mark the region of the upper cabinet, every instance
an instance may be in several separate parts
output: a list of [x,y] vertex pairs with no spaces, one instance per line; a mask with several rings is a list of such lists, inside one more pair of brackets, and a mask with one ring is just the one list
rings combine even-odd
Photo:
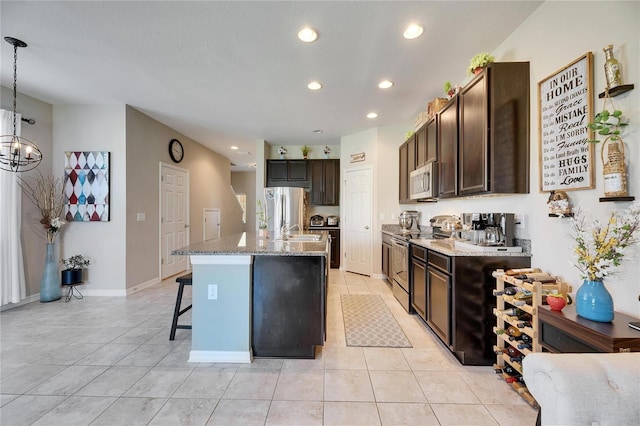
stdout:
[[458,195],[457,187],[458,167],[458,96],[454,96],[440,111],[437,115],[437,146],[438,154],[438,198],[451,198]]
[[437,160],[437,126],[436,117],[435,115],[425,123],[415,134],[416,152],[416,169],[430,162]]
[[317,206],[321,205],[328,206],[335,206],[339,205],[340,160],[336,159],[331,159],[327,160],[309,160],[308,163],[310,171],[311,190],[309,200],[310,205]]
[[267,186],[272,187],[277,186],[300,187],[309,187],[309,180],[307,166],[307,160],[266,160]]
[[462,89],[459,95],[458,124],[459,163],[458,170],[458,195],[462,196],[492,193],[529,193],[529,136],[530,132],[529,119],[530,109],[529,86],[529,62],[524,62],[492,63]]
[[402,144],[399,149],[399,203],[402,204],[410,203],[411,201],[409,197],[409,174],[415,167],[409,169],[409,158],[413,156],[412,164],[415,165],[415,135],[412,135],[409,139]]

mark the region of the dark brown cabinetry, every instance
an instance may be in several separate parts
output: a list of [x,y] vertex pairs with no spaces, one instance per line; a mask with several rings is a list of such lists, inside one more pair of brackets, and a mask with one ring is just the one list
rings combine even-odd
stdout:
[[411,263],[410,278],[411,282],[410,286],[411,296],[410,298],[412,306],[417,314],[424,320],[427,321],[427,306],[427,269],[426,265],[427,257],[427,249],[415,245],[411,245]]
[[[412,150],[410,154],[409,140],[401,145],[399,149],[399,203],[403,204],[411,202],[409,195],[409,157],[414,155]],[[415,143],[411,146],[415,148]],[[410,138],[413,139],[413,136]]]
[[488,193],[529,193],[529,62],[492,63],[462,89],[459,95],[459,142],[458,195],[463,196]]
[[391,282],[392,278],[390,274],[390,264],[391,248],[392,246],[391,241],[391,237],[383,233],[382,236],[382,256],[381,254],[382,262],[381,269],[383,274],[385,275],[388,282]]
[[449,198],[457,196],[458,160],[458,97],[454,96],[443,108],[437,115],[437,141],[438,163],[438,198]]
[[267,186],[309,187],[309,180],[307,166],[307,160],[267,160],[266,162]]
[[328,206],[335,206],[339,205],[339,190],[340,168],[340,161],[335,158],[330,160],[309,160],[308,164],[310,171],[310,198],[309,196],[310,205],[317,206],[323,205]]
[[539,341],[544,351],[561,353],[598,352],[640,352],[640,332],[627,326],[630,321],[639,321],[637,318],[616,312],[613,322],[607,323],[594,322],[578,316],[575,310],[575,305],[568,305],[561,311],[553,311],[547,306],[539,306]]
[[331,238],[330,268],[340,268],[340,229],[332,229],[328,231]]
[[426,306],[427,312],[426,322],[431,328],[446,345],[451,347],[451,299],[452,295],[451,258],[433,251],[429,251],[428,258],[428,265],[426,275],[426,292],[427,302]]

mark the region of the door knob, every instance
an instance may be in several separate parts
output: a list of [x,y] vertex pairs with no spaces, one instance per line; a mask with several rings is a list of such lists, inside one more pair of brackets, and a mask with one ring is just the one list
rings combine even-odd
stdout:
[[369,228],[368,224],[366,227],[365,225],[365,229],[368,230]]

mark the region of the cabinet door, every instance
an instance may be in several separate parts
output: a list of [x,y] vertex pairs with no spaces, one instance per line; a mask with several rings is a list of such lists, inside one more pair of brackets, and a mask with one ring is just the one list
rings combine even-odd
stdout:
[[438,197],[443,199],[457,196],[458,138],[458,126],[457,95],[437,114],[438,124],[438,145],[437,149],[438,153]]
[[425,264],[415,259],[412,259],[411,270],[411,283],[410,287],[412,292],[412,306],[421,318],[426,321],[426,305],[427,301],[426,292],[426,285],[427,281]]
[[382,273],[386,276],[388,281],[392,280],[391,279],[390,274],[389,264],[390,266],[390,253],[391,247],[389,244],[383,243],[382,246]]
[[425,165],[427,161],[428,152],[427,137],[427,125],[423,125],[415,134],[416,148],[416,168]]
[[340,230],[330,230],[329,233],[332,239],[331,244],[331,251],[330,268],[340,268]]
[[332,160],[323,160],[324,166],[324,182],[323,186],[324,190],[323,201],[323,205],[332,206],[339,206],[339,193],[340,171],[340,161],[331,159]]
[[451,343],[451,334],[450,330],[451,312],[451,277],[435,269],[429,267],[427,271],[427,323],[430,327],[448,347]]
[[408,182],[409,178],[408,171],[408,142],[406,142],[400,146],[399,151],[399,202],[404,203],[408,202],[409,198],[409,191]]
[[408,150],[407,155],[408,163],[407,161],[408,167],[408,174],[416,169],[416,136],[414,133],[414,137],[410,138],[408,141]]
[[426,127],[426,159],[425,163],[433,161],[437,161],[438,157],[437,152],[437,121],[435,116],[431,120],[427,122]]
[[488,115],[487,76],[486,72],[479,76],[463,89],[459,97],[459,195],[465,195],[481,193],[488,191]]
[[267,181],[287,181],[288,177],[288,167],[287,160],[267,160]]
[[288,160],[288,180],[293,181],[307,181],[307,160]]
[[310,192],[309,201],[310,205],[323,205],[324,185],[324,160],[309,160],[308,162],[310,174],[311,189]]

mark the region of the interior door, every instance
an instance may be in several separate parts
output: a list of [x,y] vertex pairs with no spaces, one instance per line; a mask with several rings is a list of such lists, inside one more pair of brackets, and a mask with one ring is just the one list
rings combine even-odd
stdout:
[[344,244],[345,260],[345,270],[365,275],[371,275],[371,269],[372,249],[371,245],[372,237],[372,208],[371,204],[372,182],[372,172],[370,167],[345,170],[344,217],[342,221],[346,238]]
[[204,234],[203,236],[204,240],[219,239],[220,237],[220,209],[204,209],[204,225],[203,223]]
[[171,251],[189,245],[189,226],[188,222],[189,212],[188,196],[189,190],[189,174],[187,170],[164,164],[161,164],[161,194],[160,198],[161,238],[161,279],[165,278],[186,270],[188,266],[187,256],[177,256],[171,255]]

